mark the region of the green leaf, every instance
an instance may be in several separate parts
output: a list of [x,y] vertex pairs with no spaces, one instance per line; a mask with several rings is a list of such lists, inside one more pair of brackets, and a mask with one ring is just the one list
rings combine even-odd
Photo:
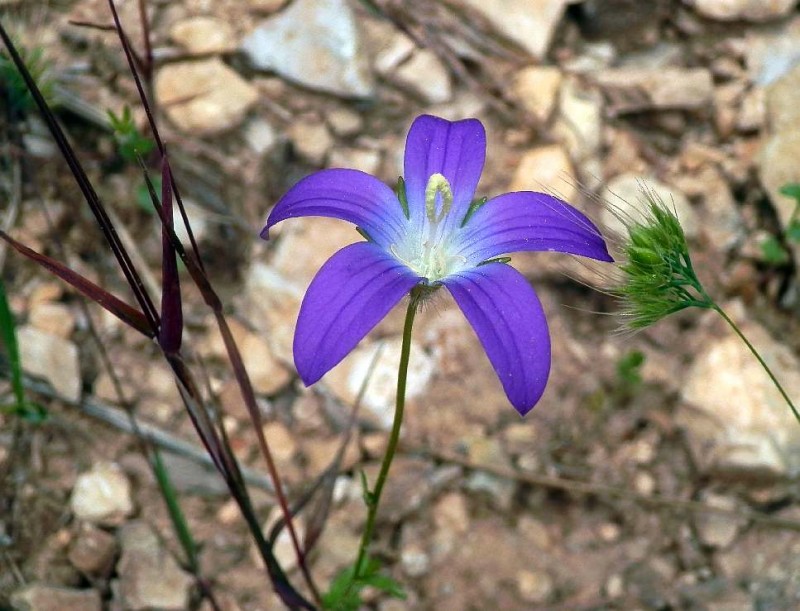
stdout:
[[[5,91],[11,106],[16,109],[25,112],[36,109],[33,98],[30,94],[24,79],[11,59],[4,53],[0,53],[0,83]],[[50,65],[44,55],[43,49],[39,46],[31,50],[20,47],[20,55],[30,74],[38,86],[44,98],[52,105],[54,99],[54,83],[51,73]]]
[[16,334],[16,324],[8,302],[3,283],[0,280],[0,335],[6,349],[11,377],[11,383],[16,405],[21,406],[24,404],[25,400],[24,390],[22,382],[22,371]]
[[642,380],[640,370],[645,360],[644,354],[641,351],[635,350],[624,355],[617,363],[617,376],[622,383],[628,386],[634,386],[640,384]]
[[362,486],[362,497],[365,503],[369,507],[373,505],[375,501],[374,494],[370,491],[369,486],[365,472],[362,469],[359,473]]
[[154,148],[155,144],[152,139],[146,137],[140,133],[135,123],[132,112],[128,106],[125,106],[121,115],[117,116],[113,111],[109,110],[107,112],[108,117],[119,152],[123,159],[129,162],[136,162],[139,158],[144,157],[150,153]]
[[[148,187],[145,183],[143,183],[137,186],[135,196],[137,205],[149,214],[154,214],[155,210]],[[156,194],[160,194],[162,187],[162,180],[160,176],[157,176],[152,179],[153,186]]]
[[491,258],[481,262],[476,266],[488,265],[486,264],[497,263],[506,264],[511,261],[511,257],[505,256],[501,256],[499,257]]
[[787,183],[779,188],[779,193],[786,196],[790,197],[794,199],[800,204],[800,183]]
[[360,227],[356,226],[356,231],[364,238],[369,242],[373,242],[374,244],[374,241],[371,237],[367,231]]
[[353,567],[349,567],[338,573],[333,580],[328,591],[322,595],[322,602],[325,609],[348,611],[356,611],[361,604],[360,589],[352,584],[354,571]]
[[376,574],[363,579],[364,584],[385,593],[394,598],[405,600],[406,598],[406,594],[399,582],[389,575],[381,574]]
[[789,225],[786,231],[786,235],[787,239],[795,243],[800,243],[800,220],[793,220]]
[[180,505],[177,493],[174,488],[168,471],[162,459],[159,450],[154,447],[152,467],[163,499],[167,507],[174,531],[184,551],[189,566],[194,573],[198,570],[199,564],[197,553],[198,547],[191,533],[188,523]]
[[772,265],[781,265],[786,264],[789,260],[789,256],[784,247],[775,236],[770,236],[762,241],[760,245],[764,261]]
[[23,374],[16,333],[16,322],[10,308],[2,281],[0,281],[0,338],[5,349],[7,357],[14,400],[12,404],[0,407],[0,411],[17,415],[26,421],[35,424],[43,423],[48,417],[47,411],[43,406],[26,400],[23,382]]
[[404,179],[401,175],[398,179],[395,190],[395,192],[399,201],[406,219],[410,219],[410,212],[407,197],[407,192],[405,183]]
[[481,197],[483,198],[476,199],[471,202],[469,207],[461,223],[460,227],[464,228],[470,219],[481,207],[487,203],[488,199],[487,197]]
[[362,561],[358,579],[354,579],[355,571],[353,566],[348,567],[340,572],[333,580],[327,593],[322,595],[323,608],[338,611],[357,611],[361,605],[361,593],[365,587],[370,587],[385,593],[394,598],[405,599],[406,595],[401,586],[395,579],[390,576],[380,573],[382,567],[380,561],[374,557],[365,556]]

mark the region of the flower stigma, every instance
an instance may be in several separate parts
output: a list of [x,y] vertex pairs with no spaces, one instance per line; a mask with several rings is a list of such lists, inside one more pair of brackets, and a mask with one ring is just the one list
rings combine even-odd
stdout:
[[467,259],[462,255],[451,252],[453,243],[453,229],[445,233],[441,230],[444,221],[450,213],[453,202],[453,194],[451,186],[446,177],[439,173],[435,173],[429,178],[425,191],[425,208],[426,218],[419,233],[415,231],[409,231],[405,240],[399,245],[392,244],[389,249],[395,257],[420,275],[426,278],[429,284],[435,283],[460,269],[467,263]]

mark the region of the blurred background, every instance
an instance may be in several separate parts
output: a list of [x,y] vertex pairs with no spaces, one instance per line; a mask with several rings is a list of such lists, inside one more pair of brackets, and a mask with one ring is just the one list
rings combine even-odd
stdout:
[[[350,225],[329,219],[298,219],[277,228],[269,244],[257,238],[272,204],[296,181],[321,167],[356,167],[393,184],[401,173],[405,133],[417,114],[481,118],[490,138],[479,196],[524,189],[553,191],[603,225],[613,250],[620,227],[612,209],[634,214],[643,183],[674,207],[688,236],[696,270],[707,289],[740,324],[795,400],[800,399],[797,201],[780,189],[800,180],[800,13],[795,0],[291,0],[147,0],[152,66],[150,93],[204,263],[220,294],[255,387],[268,439],[290,491],[298,492],[332,461],[370,363],[376,362],[334,489],[332,512],[310,568],[321,585],[354,559],[365,514],[358,471],[374,479],[391,421],[403,315],[396,310],[321,383],[306,389],[292,368],[291,341],[301,298],[317,269],[334,251],[360,238]],[[538,407],[523,420],[512,409],[473,332],[452,300],[443,295],[417,317],[402,445],[389,479],[375,549],[409,597],[401,602],[375,593],[369,602],[376,609],[794,609],[800,607],[800,427],[745,346],[712,313],[686,312],[634,335],[621,333],[614,301],[600,290],[614,281],[615,269],[551,253],[515,255],[511,262],[528,276],[546,308],[553,341],[552,379]],[[60,281],[0,243],[0,272],[16,323],[21,362],[40,416],[0,413],[0,608],[26,609],[206,609],[181,559],[168,514],[91,333],[81,298]],[[0,18],[27,58],[153,294],[160,294],[161,230],[134,154],[151,137],[105,0],[0,1]],[[200,549],[200,564],[227,610],[279,609],[243,524],[220,478],[201,459],[202,449],[156,345],[93,305],[88,312],[137,419],[159,443]],[[130,301],[129,291],[42,120],[23,98],[3,49],[0,178],[1,229]],[[255,438],[210,312],[185,281],[186,352],[202,364],[210,394],[221,408],[235,453],[250,468],[255,510],[266,523],[275,512]],[[139,3],[128,0],[117,7],[133,47],[146,57]],[[0,404],[11,394],[9,360],[0,355]],[[279,540],[277,554],[291,565],[289,541]]]

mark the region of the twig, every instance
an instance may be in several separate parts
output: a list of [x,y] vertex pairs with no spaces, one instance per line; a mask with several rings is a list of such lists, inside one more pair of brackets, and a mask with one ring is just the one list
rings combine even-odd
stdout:
[[[79,409],[83,414],[102,421],[111,426],[127,433],[135,434],[128,415],[124,410],[112,406],[93,398],[86,398],[78,402],[68,400],[58,394],[46,383],[25,377],[24,385],[28,390]],[[205,450],[197,445],[179,438],[168,432],[150,423],[143,422],[139,419],[137,424],[141,434],[151,442],[161,448],[208,467],[213,470],[214,466],[213,461]],[[243,477],[248,484],[257,487],[270,493],[274,492],[269,478],[257,471],[246,467],[242,467]],[[0,373],[4,378],[7,372],[0,368]]]
[[601,496],[631,500],[641,504],[676,509],[689,512],[714,514],[746,519],[767,526],[784,529],[800,531],[800,521],[766,515],[751,509],[729,509],[710,505],[700,502],[654,495],[647,495],[634,492],[628,489],[555,477],[522,472],[511,468],[476,463],[465,457],[457,454],[424,447],[405,446],[404,450],[409,453],[423,455],[439,461],[455,464],[471,469],[483,471],[499,477],[534,485],[571,492],[576,494]]

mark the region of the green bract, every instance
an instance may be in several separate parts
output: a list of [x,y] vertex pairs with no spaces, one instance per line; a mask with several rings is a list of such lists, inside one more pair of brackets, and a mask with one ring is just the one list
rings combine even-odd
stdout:
[[621,312],[624,318],[624,325],[632,329],[646,328],[668,315],[689,307],[713,308],[714,304],[701,285],[693,268],[685,235],[677,217],[653,192],[643,190],[646,207],[641,219],[623,219],[628,235],[622,246],[624,261],[620,266],[623,277],[622,282],[611,291],[622,303]]

